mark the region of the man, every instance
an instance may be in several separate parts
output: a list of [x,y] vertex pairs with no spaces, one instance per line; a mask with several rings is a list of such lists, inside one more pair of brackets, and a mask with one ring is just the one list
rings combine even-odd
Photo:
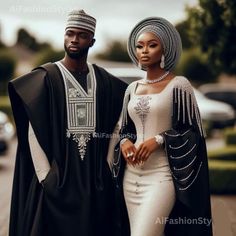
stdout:
[[44,65],[21,77],[9,83],[9,92],[17,130],[18,143],[12,197],[10,224],[10,236],[34,236],[61,235],[78,236],[115,235],[114,224],[114,214],[115,208],[111,175],[107,160],[107,156],[110,137],[117,122],[121,110],[123,97],[126,86],[123,82],[114,77],[98,66],[87,63],[88,50],[95,42],[94,36],[96,20],[82,10],[70,12],[67,22],[64,39],[65,56],[61,61]]

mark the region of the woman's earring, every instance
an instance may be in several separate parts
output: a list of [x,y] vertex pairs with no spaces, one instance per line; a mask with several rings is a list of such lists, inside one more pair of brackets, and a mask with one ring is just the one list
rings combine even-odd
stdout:
[[161,57],[160,68],[163,69],[164,69],[165,65],[165,58],[163,53]]

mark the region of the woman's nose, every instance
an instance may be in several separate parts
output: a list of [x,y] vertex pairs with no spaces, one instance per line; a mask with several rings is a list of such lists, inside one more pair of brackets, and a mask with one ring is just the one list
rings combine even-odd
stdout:
[[144,54],[148,53],[148,47],[144,46],[142,52]]

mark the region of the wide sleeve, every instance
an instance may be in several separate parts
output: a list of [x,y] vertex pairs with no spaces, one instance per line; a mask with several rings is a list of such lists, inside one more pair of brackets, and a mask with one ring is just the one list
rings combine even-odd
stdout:
[[[195,97],[193,88],[190,83],[186,78],[182,77],[173,88],[173,93],[172,124],[172,128],[162,133],[165,140],[165,147],[176,191],[177,202],[181,203],[182,207],[181,210],[181,214],[186,217],[192,219],[200,217],[211,223],[210,197],[209,184],[208,163],[204,132],[197,102]],[[193,235],[203,235],[202,232],[205,231],[205,235],[211,235],[211,225],[200,225],[192,226],[195,232]],[[179,215],[180,211],[176,214]]]
[[121,185],[123,177],[125,164],[126,164],[124,158],[122,157],[122,153],[120,147],[120,141],[124,138],[128,138],[133,144],[136,140],[136,131],[135,126],[128,113],[128,104],[133,90],[135,86],[135,83],[131,83],[127,88],[124,95],[123,104],[119,122],[120,129],[118,135],[119,133],[119,138],[114,148],[114,153],[112,166],[112,170],[113,178],[114,178],[117,185]]
[[31,153],[31,155],[35,171],[35,172],[40,183],[45,179],[50,169],[50,164],[44,152],[39,144],[32,127],[30,123],[29,124],[29,130],[28,134],[29,138],[29,145]]

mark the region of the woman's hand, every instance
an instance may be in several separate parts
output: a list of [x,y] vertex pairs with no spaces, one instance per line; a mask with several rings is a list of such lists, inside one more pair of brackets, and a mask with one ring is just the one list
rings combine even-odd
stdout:
[[128,139],[122,144],[121,145],[121,150],[124,157],[127,163],[133,165],[133,161],[134,155],[136,151],[136,148],[132,142]]
[[148,159],[152,152],[153,152],[161,146],[156,142],[155,136],[154,138],[149,139],[140,144],[136,151],[134,155],[134,163],[137,164],[141,164],[145,162]]

